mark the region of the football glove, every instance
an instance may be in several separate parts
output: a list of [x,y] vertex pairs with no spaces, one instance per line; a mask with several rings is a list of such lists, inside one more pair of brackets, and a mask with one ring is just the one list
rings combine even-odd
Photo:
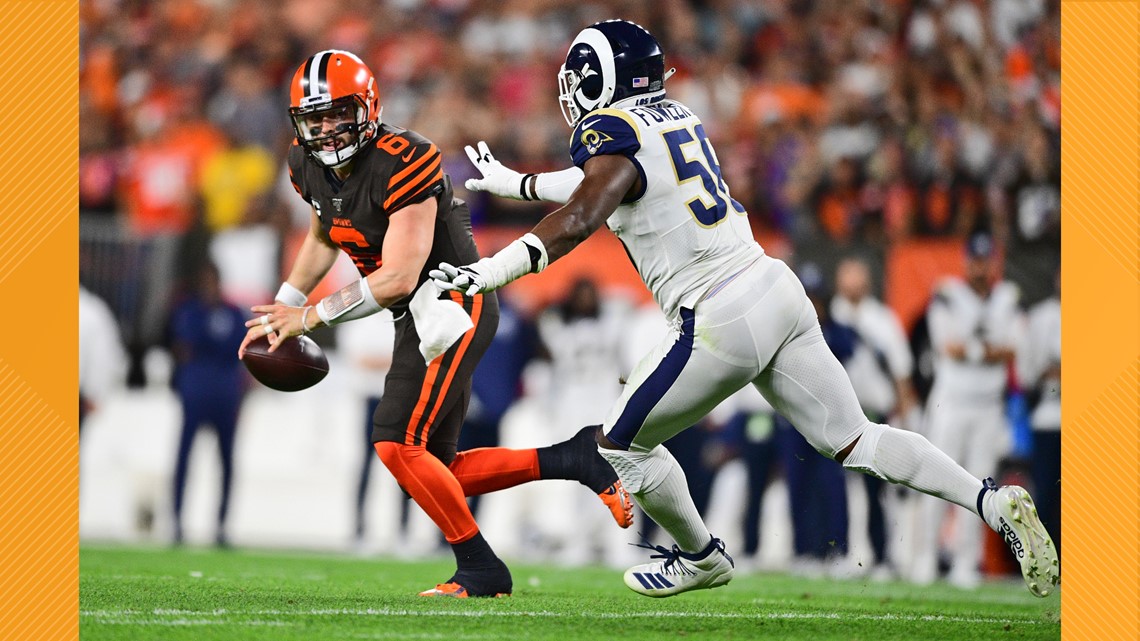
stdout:
[[440,289],[445,290],[462,292],[468,296],[487,291],[487,277],[480,269],[479,263],[487,259],[482,259],[478,262],[470,265],[456,267],[445,262],[441,262],[438,269],[430,270],[429,275]]
[[534,174],[522,174],[507,167],[494,158],[487,145],[483,140],[477,144],[478,151],[470,146],[465,146],[465,150],[470,160],[483,178],[465,180],[465,187],[472,191],[484,191],[501,197],[518,200],[536,200],[535,196],[524,191],[524,182]]
[[531,232],[514,241],[492,256],[483,258],[472,264],[457,267],[446,263],[440,263],[438,269],[429,270],[429,275],[442,290],[459,291],[469,296],[497,289],[529,273],[537,273],[545,269],[549,261],[545,247],[541,240]]

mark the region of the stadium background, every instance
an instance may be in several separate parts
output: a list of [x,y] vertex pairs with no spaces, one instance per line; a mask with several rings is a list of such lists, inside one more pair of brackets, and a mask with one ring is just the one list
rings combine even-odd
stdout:
[[[220,264],[227,294],[243,306],[270,298],[304,231],[307,212],[281,174],[288,137],[284,84],[297,63],[316,50],[333,47],[357,51],[378,75],[385,120],[420,131],[442,147],[447,171],[458,185],[472,172],[461,146],[485,139],[507,165],[527,172],[564,167],[567,130],[557,109],[554,73],[576,29],[598,19],[619,16],[644,24],[660,38],[669,64],[679,69],[668,90],[702,116],[735,196],[749,209],[757,236],[770,252],[798,264],[814,262],[829,274],[838,257],[851,254],[871,259],[879,291],[909,327],[918,319],[937,277],[960,271],[962,239],[973,229],[989,228],[1000,242],[1008,276],[1020,285],[1029,304],[1048,295],[1060,253],[1060,3],[1027,1],[682,3],[442,2],[300,2],[82,2],[80,13],[80,282],[110,302],[133,354],[130,384],[109,398],[84,435],[81,474],[81,533],[92,538],[161,539],[179,416],[163,380],[165,312],[199,259],[208,253]],[[241,429],[232,536],[240,544],[333,546],[346,540],[356,407],[336,392],[335,372],[321,387],[289,398],[259,390],[250,396]],[[531,314],[560,298],[567,283],[585,270],[615,295],[646,296],[615,241],[603,234],[540,278],[523,279],[509,295]],[[488,253],[549,209],[475,196],[470,197],[481,249]],[[209,530],[211,464],[199,444],[191,485],[190,530]],[[294,419],[305,416],[324,423],[320,433]],[[349,273],[342,268],[330,280],[341,283]]]

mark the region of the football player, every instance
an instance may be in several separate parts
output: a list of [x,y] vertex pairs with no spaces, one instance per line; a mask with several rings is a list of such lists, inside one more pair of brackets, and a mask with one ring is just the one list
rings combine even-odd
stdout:
[[[927,403],[927,434],[930,441],[975,474],[994,469],[1009,448],[1010,436],[1005,413],[1005,398],[1010,365],[1014,360],[1021,322],[1018,287],[1011,282],[998,280],[999,271],[994,241],[988,233],[979,232],[970,236],[965,247],[965,280],[950,276],[937,285],[928,312],[931,341],[936,353],[933,385]],[[982,555],[982,531],[972,522],[957,517],[954,524],[953,553],[948,578],[950,583],[961,588],[974,588],[982,582],[979,567]],[[914,564],[914,581],[928,584],[937,574],[937,542],[946,509],[936,501],[921,496],[920,513],[931,527],[923,532]]]
[[[585,428],[570,440],[547,448],[520,450],[488,447],[457,453],[457,438],[470,397],[472,371],[494,335],[499,315],[495,295],[488,293],[449,293],[450,298],[465,310],[473,326],[427,364],[420,351],[420,330],[437,319],[417,313],[413,293],[419,291],[437,300],[439,292],[428,276],[428,264],[473,262],[478,259],[466,203],[454,198],[448,176],[442,172],[440,150],[422,135],[383,122],[374,75],[358,57],[346,51],[324,50],[305,60],[291,80],[289,113],[296,137],[287,160],[296,192],[312,205],[311,226],[286,281],[280,287],[275,304],[256,306],[238,357],[251,341],[267,335],[274,351],[282,339],[367,316],[388,308],[396,318],[393,360],[373,423],[372,439],[377,454],[402,487],[442,530],[456,557],[457,569],[452,578],[420,594],[459,597],[508,595],[513,587],[509,571],[483,538],[464,498],[540,479],[574,479],[596,491],[622,528],[632,523],[632,505],[615,472],[596,451],[595,427]],[[362,278],[310,306],[307,296],[330,269],[341,250],[353,260]]]
[[1005,536],[1018,555],[1028,587],[1040,597],[1050,593],[1057,578],[1056,554],[1025,489],[977,479],[918,434],[867,421],[842,366],[826,347],[814,310],[797,278],[784,263],[768,256],[753,237],[745,210],[731,195],[700,119],[684,105],[666,97],[664,56],[655,38],[638,24],[616,20],[594,24],[576,35],[558,76],[563,112],[571,128],[570,153],[575,167],[560,172],[520,175],[497,162],[483,143],[467,152],[484,176],[467,184],[509,198],[549,200],[566,203],[496,255],[458,266],[444,262],[432,274],[441,285],[469,295],[490,292],[563,256],[605,223],[621,240],[637,270],[672,324],[672,334],[642,359],[605,422],[599,446],[639,505],[677,541],[671,549],[657,547],[657,561],[632,567],[624,575],[625,584],[638,593],[657,597],[727,584],[735,568],[722,541],[709,534],[687,491],[683,471],[661,443],[692,424],[732,393],[751,382],[821,452],[848,467],[952,501],[974,512]]

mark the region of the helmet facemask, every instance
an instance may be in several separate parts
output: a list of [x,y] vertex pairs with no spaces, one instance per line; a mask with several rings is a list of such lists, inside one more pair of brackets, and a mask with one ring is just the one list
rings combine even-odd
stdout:
[[567,69],[564,64],[558,73],[559,92],[559,100],[562,114],[569,125],[573,128],[583,115],[583,110],[576,102],[574,95],[584,76],[579,70]]
[[340,167],[350,160],[374,134],[375,123],[368,120],[368,110],[363,101],[355,94],[329,101],[325,101],[307,106],[290,108],[290,114],[297,140],[311,156],[324,166],[332,168]]

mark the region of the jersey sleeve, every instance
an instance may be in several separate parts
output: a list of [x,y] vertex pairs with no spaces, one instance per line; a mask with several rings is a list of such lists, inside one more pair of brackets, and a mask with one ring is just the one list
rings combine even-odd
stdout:
[[407,206],[421,202],[440,193],[445,189],[444,176],[441,164],[442,157],[438,148],[430,142],[422,142],[410,147],[399,155],[399,161],[387,183],[383,205],[384,211],[391,214]]
[[290,181],[296,192],[307,202],[311,203],[311,197],[308,192],[302,185],[302,169],[305,153],[301,147],[295,142],[290,148],[287,159],[287,164]]
[[575,129],[570,142],[570,152],[574,165],[580,168],[592,157],[600,155],[624,155],[632,158],[641,147],[640,134],[631,117],[624,112],[613,109],[603,109],[589,113]]

